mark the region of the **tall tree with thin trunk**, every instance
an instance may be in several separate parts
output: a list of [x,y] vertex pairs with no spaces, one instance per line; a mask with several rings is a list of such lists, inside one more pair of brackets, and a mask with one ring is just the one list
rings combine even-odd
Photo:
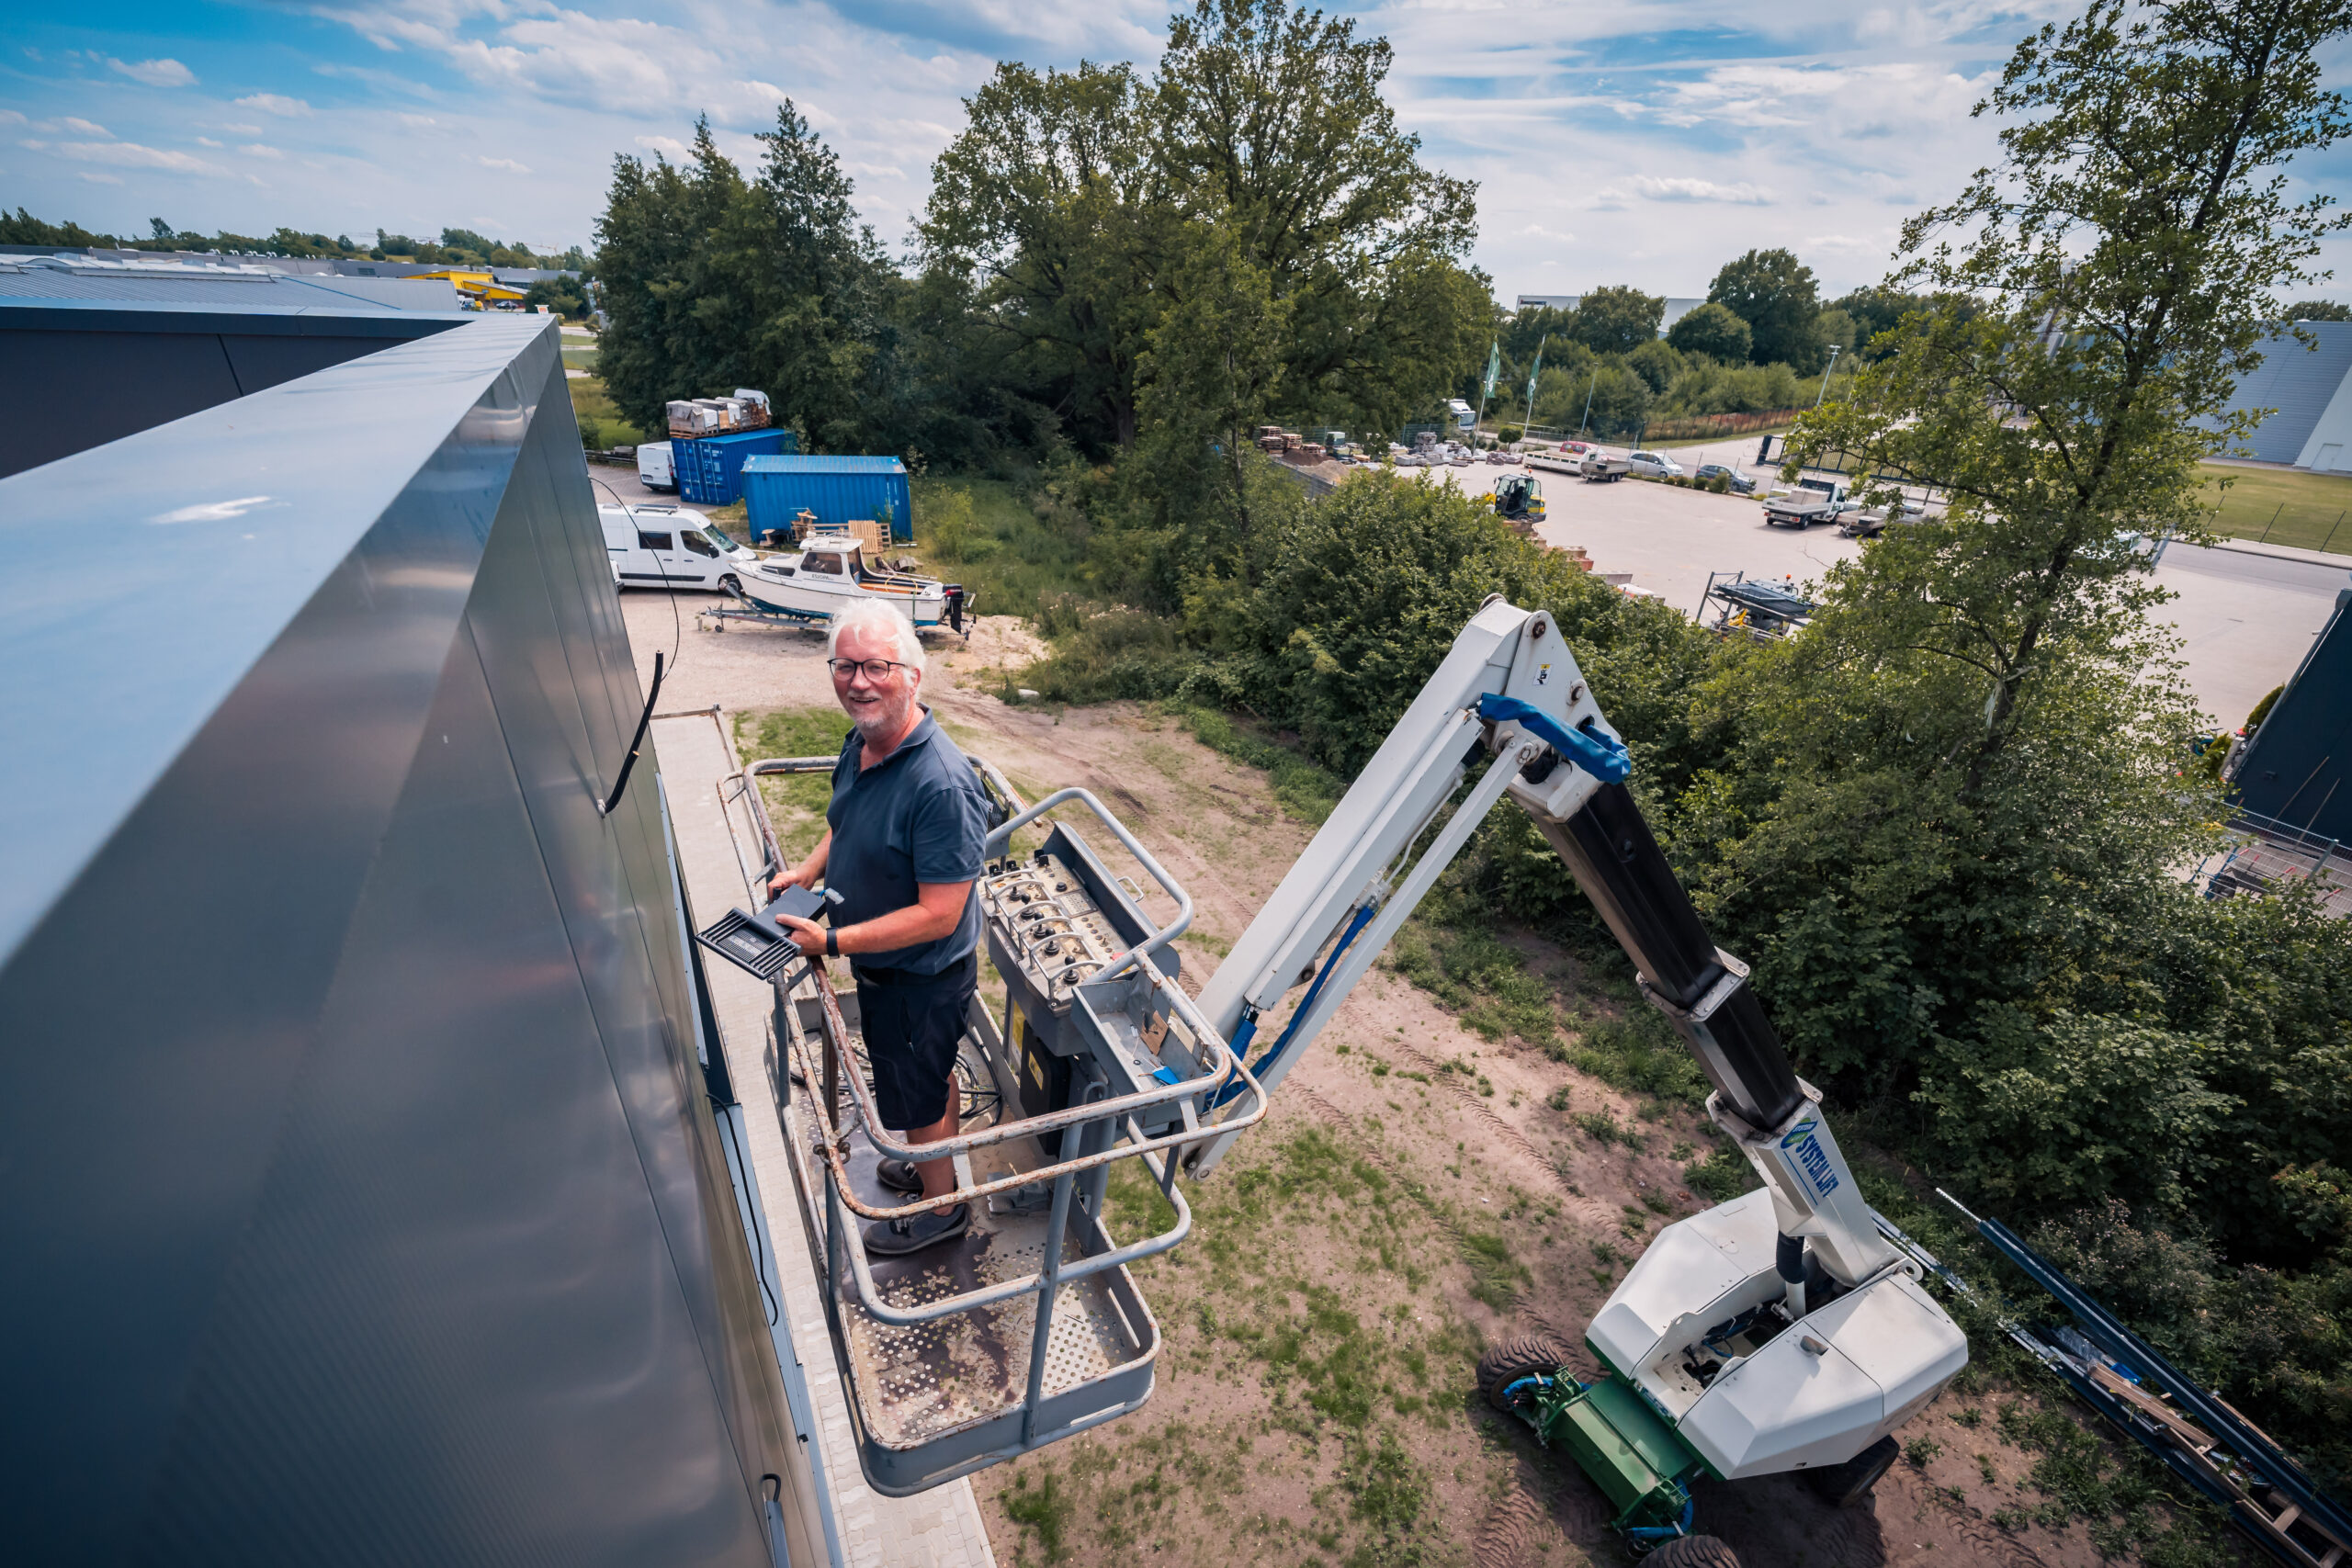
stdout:
[[1789,445],[1794,464],[1837,451],[1935,482],[1952,497],[1945,522],[1891,533],[1836,588],[1852,633],[1975,670],[1984,682],[1983,726],[1964,750],[1963,804],[1987,790],[2035,704],[2069,681],[2072,663],[2138,646],[2143,612],[2159,601],[2143,540],[2199,535],[2207,513],[2199,465],[2248,434],[2256,414],[2222,412],[2236,383],[2256,365],[2285,291],[2323,276],[2310,269],[2324,237],[2346,226],[2331,197],[2290,182],[2290,161],[2335,143],[2347,130],[2345,98],[2322,87],[2317,51],[2352,28],[2346,0],[2098,0],[2075,22],[2045,28],[2020,45],[1978,113],[2004,117],[1999,164],[1978,172],[1958,199],[1907,222],[1894,287],[1932,289],[1939,302],[1907,315],[1842,400],[1806,419]]

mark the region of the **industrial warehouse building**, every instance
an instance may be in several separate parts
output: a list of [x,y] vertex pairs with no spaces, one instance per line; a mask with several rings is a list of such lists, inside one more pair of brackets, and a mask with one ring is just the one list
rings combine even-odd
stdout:
[[2292,330],[2281,331],[2266,344],[2262,365],[2243,380],[2228,410],[2270,409],[2248,443],[2253,459],[2322,472],[2352,472],[2352,321],[2301,321],[2294,325],[2311,343],[2299,340]]
[[[1516,309],[1522,310],[1542,309],[1571,312],[1578,307],[1583,297],[1579,295],[1522,295],[1516,297]],[[1663,335],[1684,315],[1708,300],[1702,297],[1666,297],[1658,332]]]

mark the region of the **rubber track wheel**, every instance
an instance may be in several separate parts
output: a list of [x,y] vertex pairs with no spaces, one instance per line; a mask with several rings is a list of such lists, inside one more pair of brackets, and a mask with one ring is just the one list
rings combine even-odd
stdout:
[[1494,1345],[1482,1354],[1477,1363],[1476,1377],[1479,1392],[1490,1405],[1501,1411],[1509,1408],[1502,1401],[1502,1391],[1512,1383],[1529,1376],[1552,1376],[1571,1362],[1573,1351],[1557,1338],[1545,1333],[1513,1337]]
[[1804,1472],[1805,1483],[1826,1505],[1840,1508],[1853,1506],[1865,1497],[1899,1456],[1899,1446],[1891,1435],[1883,1438],[1846,1463]]
[[1650,1568],[1740,1568],[1739,1560],[1731,1548],[1718,1537],[1694,1535],[1676,1539],[1657,1549],[1641,1561]]

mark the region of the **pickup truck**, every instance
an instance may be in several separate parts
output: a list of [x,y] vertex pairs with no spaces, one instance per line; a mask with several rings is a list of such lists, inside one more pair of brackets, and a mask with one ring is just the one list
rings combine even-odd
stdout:
[[1768,525],[1787,525],[1804,530],[1816,523],[1836,523],[1848,513],[1860,511],[1860,502],[1850,497],[1844,480],[1815,478],[1799,479],[1795,491],[1766,501],[1763,518]]

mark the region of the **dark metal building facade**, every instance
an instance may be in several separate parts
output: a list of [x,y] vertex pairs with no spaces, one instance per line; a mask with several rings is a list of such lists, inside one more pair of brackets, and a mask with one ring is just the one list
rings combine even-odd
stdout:
[[2248,743],[2235,771],[2240,807],[2304,833],[2334,840],[2352,840],[2352,589],[2339,590],[2333,615]]
[[[0,344],[48,333],[45,366],[70,364],[73,336],[116,366],[196,365],[152,406],[107,416],[136,430],[0,481],[0,1505],[15,1561],[41,1562],[760,1564],[822,1557],[793,1488],[806,1482],[707,1092],[655,772],[642,764],[613,817],[600,816],[641,705],[548,318],[141,326],[136,310],[72,320],[0,305]],[[779,1542],[762,1494],[786,1489]]]

